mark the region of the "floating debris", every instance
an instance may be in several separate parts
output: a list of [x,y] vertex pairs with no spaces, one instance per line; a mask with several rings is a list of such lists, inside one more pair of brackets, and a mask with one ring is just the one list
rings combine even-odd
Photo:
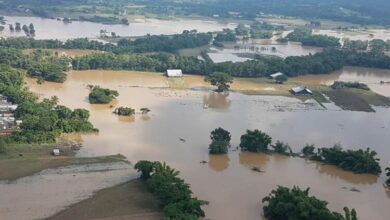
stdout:
[[251,170],[257,172],[263,173],[264,171],[263,172],[260,168],[256,167],[252,167]]

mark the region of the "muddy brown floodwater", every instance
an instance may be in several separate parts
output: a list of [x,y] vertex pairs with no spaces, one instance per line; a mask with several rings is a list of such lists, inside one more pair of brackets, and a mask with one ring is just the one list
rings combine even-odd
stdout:
[[[91,121],[100,130],[99,134],[70,136],[83,144],[78,156],[95,156],[121,153],[133,162],[143,159],[164,161],[181,171],[181,176],[190,184],[196,196],[211,203],[205,207],[207,218],[233,220],[240,219],[253,220],[262,218],[261,199],[278,185],[310,187],[311,193],[319,198],[329,201],[329,207],[333,210],[341,212],[344,205],[356,209],[361,220],[386,220],[390,214],[390,195],[382,185],[385,180],[385,176],[357,175],[333,167],[316,163],[299,158],[241,152],[235,149],[239,142],[239,137],[248,129],[260,129],[270,134],[274,141],[281,140],[289,143],[294,151],[298,151],[307,143],[312,143],[318,146],[330,146],[337,143],[352,149],[370,147],[378,152],[382,166],[390,166],[390,151],[388,143],[390,142],[390,109],[376,108],[376,113],[342,111],[338,109],[332,110],[324,110],[313,101],[303,102],[293,98],[274,96],[258,96],[235,93],[219,95],[203,89],[190,90],[178,89],[186,85],[192,87],[204,86],[201,77],[193,76],[175,80],[167,79],[158,74],[146,73],[98,71],[71,72],[64,84],[46,83],[39,85],[30,79],[26,81],[31,90],[40,94],[44,97],[58,96],[61,104],[74,108],[85,108],[91,111]],[[208,156],[209,132],[220,125],[232,133],[232,148],[226,156]],[[116,101],[108,105],[92,105],[87,102],[87,83],[118,90],[120,95]],[[128,106],[134,108],[149,107],[151,111],[147,119],[139,114],[128,120],[114,116],[111,106]],[[250,170],[254,165],[265,172],[260,173]],[[351,191],[352,187],[361,191]],[[203,160],[209,163],[199,163]]]

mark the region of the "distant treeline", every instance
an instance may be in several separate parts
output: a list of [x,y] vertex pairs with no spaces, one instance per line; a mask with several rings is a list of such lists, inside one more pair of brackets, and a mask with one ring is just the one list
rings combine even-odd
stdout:
[[324,35],[314,35],[312,34],[312,30],[307,28],[299,28],[297,29],[296,29],[285,37],[285,40],[291,41],[302,42],[303,45],[308,46],[329,47],[339,47],[340,45],[340,39],[339,39],[335,37]]
[[[174,50],[179,47],[174,45],[164,47],[162,43],[155,43],[160,36],[139,39],[136,43],[125,41],[118,43],[120,45],[106,44],[95,41],[90,41],[86,39],[78,39],[66,41],[65,43],[55,40],[35,40],[23,38],[13,38],[0,40],[0,63],[10,64],[12,67],[27,69],[29,75],[37,78],[41,78],[45,80],[62,82],[66,78],[64,72],[68,67],[70,61],[74,69],[80,70],[95,69],[115,69],[152,71],[163,72],[171,68],[180,68],[186,73],[191,74],[206,75],[213,72],[225,72],[238,77],[258,77],[267,76],[276,72],[283,72],[289,76],[295,76],[309,74],[326,74],[340,69],[345,66],[370,67],[388,69],[390,68],[390,57],[386,56],[381,50],[374,50],[366,52],[350,49],[341,49],[337,48],[324,50],[323,52],[312,55],[302,56],[294,56],[283,58],[256,56],[254,60],[250,60],[243,62],[234,62],[213,63],[210,59],[200,60],[196,57],[191,57],[177,56],[165,53],[147,54],[138,54],[130,52],[121,53],[126,50],[152,51],[157,52],[161,49],[170,50]],[[22,54],[20,50],[2,47],[9,47],[22,49],[27,48],[56,48],[79,49],[91,49],[109,51],[105,53],[99,53],[73,58],[59,58],[45,55],[43,51],[33,53],[33,56],[27,56]],[[202,39],[206,42],[208,37],[194,37],[198,39]],[[200,34],[188,33],[189,35],[200,36]],[[187,43],[179,44],[180,45],[191,46]]]
[[112,52],[117,54],[124,53],[135,53],[158,52],[167,52],[172,53],[180,49],[191,48],[202,46],[209,44],[213,38],[212,33],[197,33],[195,29],[191,31],[185,31],[181,34],[169,35],[147,35],[144,37],[138,38],[134,40],[122,39],[118,41],[117,45],[109,43],[103,43],[98,41],[90,40],[84,38],[69,40],[64,42],[57,40],[36,40],[29,38],[10,38],[6,39],[2,38],[0,40],[0,47],[7,47],[21,49],[35,48],[50,49],[55,49],[59,48],[68,49],[85,49]]
[[186,73],[191,74],[206,75],[213,72],[225,72],[238,77],[260,77],[267,76],[276,72],[283,72],[289,76],[295,76],[309,74],[326,74],[340,69],[345,66],[369,67],[390,69],[390,57],[383,54],[379,54],[371,52],[356,52],[348,50],[334,49],[330,49],[314,55],[288,57],[284,59],[280,58],[272,58],[259,56],[254,60],[234,63],[232,62],[214,63],[208,60],[204,61],[194,57],[175,56],[166,54],[143,55],[137,54],[123,54],[119,55],[108,53],[93,54],[75,58],[72,61],[74,69],[82,70],[93,69],[114,69],[137,70],[162,72],[167,69],[176,68],[182,69]]

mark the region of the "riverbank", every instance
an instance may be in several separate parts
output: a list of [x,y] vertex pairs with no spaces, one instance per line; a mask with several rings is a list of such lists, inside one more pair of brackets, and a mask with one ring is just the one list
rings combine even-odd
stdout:
[[158,220],[163,218],[163,215],[159,207],[159,203],[147,189],[145,185],[138,179],[137,179],[112,187],[98,191],[94,196],[90,198],[77,203],[47,219],[50,220],[61,220],[74,219],[85,220],[92,219],[119,220],[123,219],[142,220]]

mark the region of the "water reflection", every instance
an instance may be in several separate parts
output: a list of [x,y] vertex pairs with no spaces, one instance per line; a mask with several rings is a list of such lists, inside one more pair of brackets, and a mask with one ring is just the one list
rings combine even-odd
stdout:
[[135,121],[135,116],[118,116],[118,121],[127,123],[131,123]]
[[355,173],[345,171],[334,166],[328,165],[324,165],[319,163],[313,162],[315,163],[315,167],[321,174],[325,174],[331,176],[332,178],[336,178],[341,179],[350,183],[357,184],[373,184],[377,183],[378,179],[378,177],[373,175],[361,174],[353,174]]
[[203,97],[203,103],[205,107],[210,108],[222,110],[225,110],[229,108],[231,103],[231,100],[228,99],[229,93],[222,93],[212,92],[208,94],[205,94]]
[[[122,153],[132,162],[142,159],[165,161],[180,171],[183,178],[190,183],[195,195],[210,202],[209,206],[205,207],[207,218],[214,219],[243,219],[254,220],[260,218],[260,206],[259,201],[278,185],[311,187],[313,194],[329,202],[329,207],[333,210],[342,212],[342,207],[347,206],[356,208],[361,219],[386,220],[385,216],[389,216],[390,210],[382,207],[390,207],[390,200],[385,193],[381,181],[366,180],[364,176],[339,177],[350,173],[318,167],[299,158],[289,158],[284,156],[232,151],[227,155],[219,157],[209,157],[208,148],[210,131],[220,126],[232,132],[232,147],[239,145],[240,136],[247,129],[259,129],[271,135],[274,139],[288,142],[296,153],[306,143],[312,143],[318,146],[330,146],[339,142],[346,146],[351,146],[355,149],[364,146],[370,146],[377,151],[383,167],[389,163],[390,153],[388,146],[390,139],[388,126],[380,127],[390,123],[389,109],[377,109],[376,113],[318,110],[317,105],[313,106],[291,98],[275,96],[251,96],[231,92],[227,98],[229,105],[226,111],[211,111],[202,109],[205,100],[216,100],[220,101],[221,97],[210,97],[209,91],[161,88],[167,82],[167,78],[154,74],[107,71],[78,71],[70,74],[61,90],[56,84],[37,85],[35,82],[29,83],[32,91],[38,91],[48,97],[55,95],[59,96],[60,103],[73,108],[86,108],[91,111],[91,121],[101,132],[93,135],[83,135],[83,146],[78,153],[79,156],[92,156]],[[107,105],[103,110],[96,109],[83,99],[88,96],[87,84],[98,85],[119,91],[118,105],[138,109],[145,107],[152,109],[154,119],[145,123],[137,118],[133,123],[119,123],[118,118]],[[188,85],[202,85],[204,79],[198,76],[184,77]],[[247,84],[237,80],[241,88],[257,88],[255,83]],[[362,190],[358,194],[341,188],[345,186]],[[250,170],[254,166],[266,171],[260,175]],[[199,163],[203,160],[210,161],[208,165]]]
[[240,164],[247,167],[256,167],[264,171],[267,164],[270,160],[270,156],[266,154],[262,153],[241,152],[240,152],[239,155],[239,164]]
[[228,155],[226,154],[222,155],[209,155],[209,159],[208,164],[209,168],[210,168],[215,171],[219,172],[224,170],[228,168],[230,160]]

